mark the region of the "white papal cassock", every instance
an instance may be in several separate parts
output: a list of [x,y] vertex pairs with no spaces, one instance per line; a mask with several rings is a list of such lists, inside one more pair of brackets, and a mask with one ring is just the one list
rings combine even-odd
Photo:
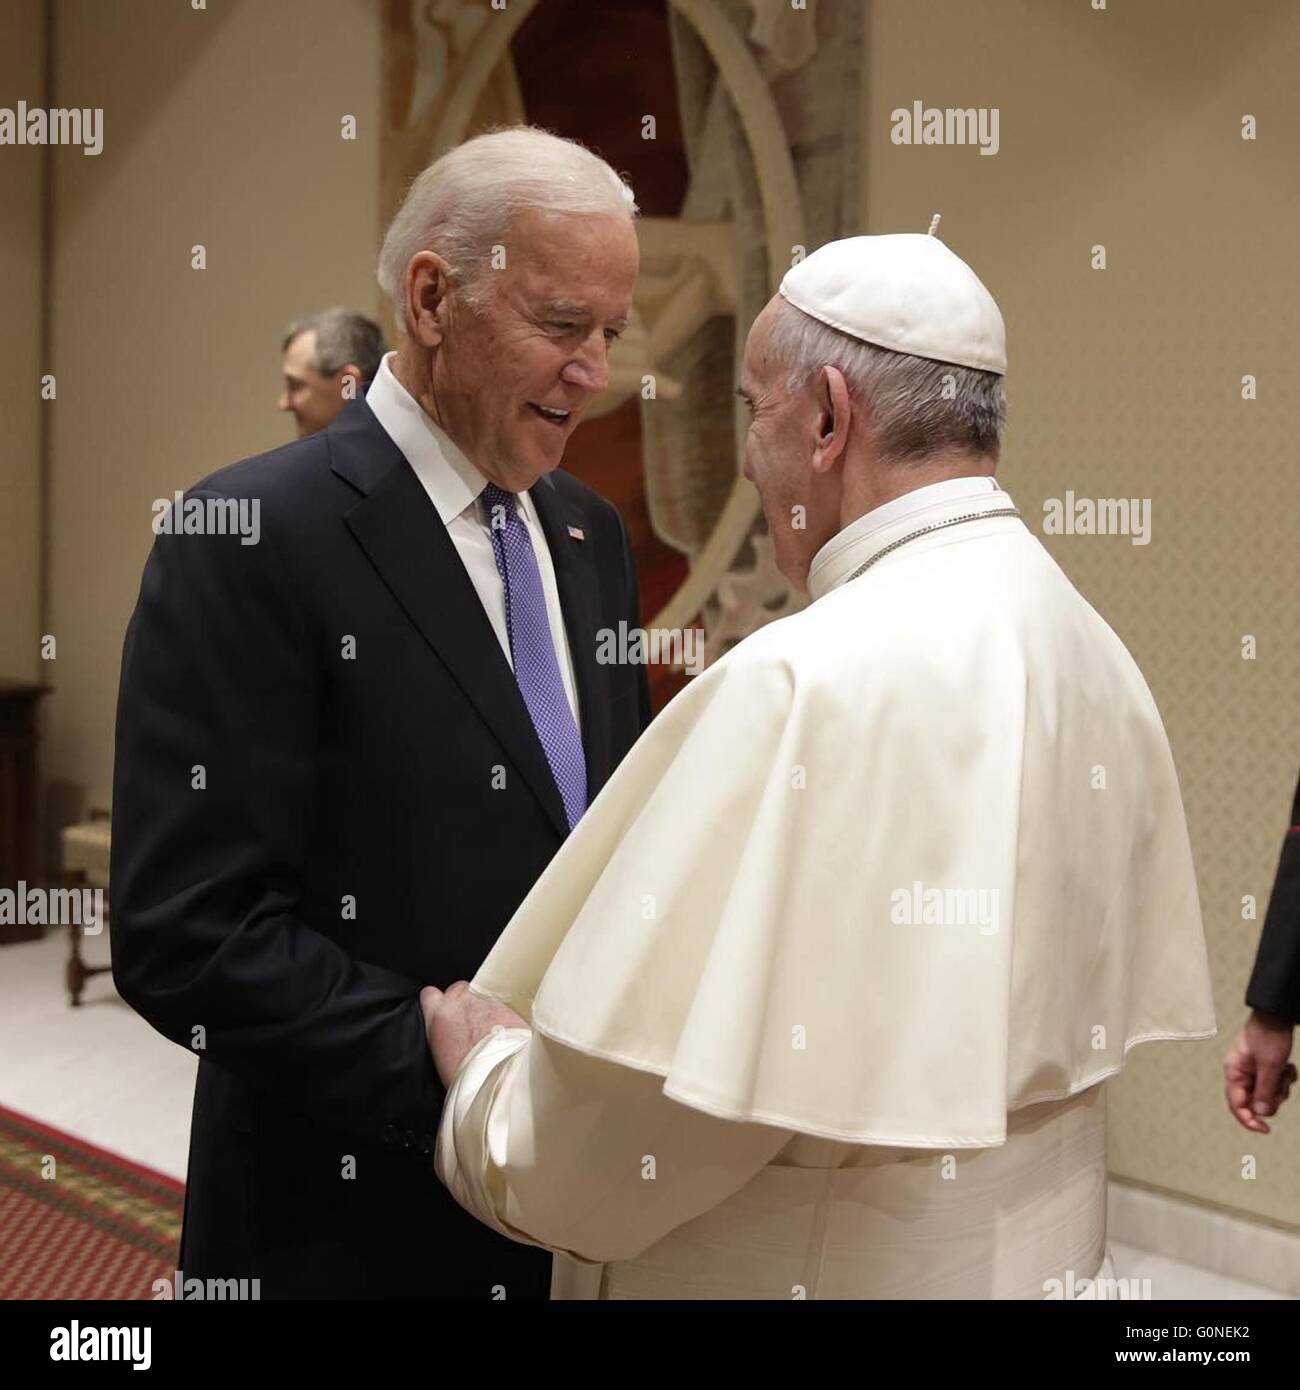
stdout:
[[[1105,1274],[1105,1084],[1137,1042],[1212,1037],[1214,1020],[1195,878],[1175,768],[1157,709],[1133,658],[1017,517],[985,515],[1014,505],[989,477],[928,485],[857,520],[817,554],[810,607],[749,637],[674,699],[628,756],[529,895],[472,982],[473,992],[506,1002],[532,1025],[483,1039],[467,1056],[449,1092],[438,1139],[436,1171],[463,1206],[504,1234],[558,1251],[556,1294],[680,1298],[1042,1298]],[[920,527],[977,515],[890,548]]]

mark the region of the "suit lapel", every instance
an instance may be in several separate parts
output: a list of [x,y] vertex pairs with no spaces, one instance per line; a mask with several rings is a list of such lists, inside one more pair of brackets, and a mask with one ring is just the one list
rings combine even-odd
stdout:
[[333,470],[366,494],[343,518],[399,604],[441,660],[534,792],[561,836],[568,833],[563,804],[512,671],[451,538],[411,467],[368,409],[358,401],[329,430]]
[[[563,498],[549,474],[530,490],[551,554],[578,690],[589,799],[593,799],[609,776],[609,706],[596,657],[598,624],[600,618],[599,585],[594,553],[593,527],[584,513]],[[571,534],[570,526],[579,532],[581,539]]]

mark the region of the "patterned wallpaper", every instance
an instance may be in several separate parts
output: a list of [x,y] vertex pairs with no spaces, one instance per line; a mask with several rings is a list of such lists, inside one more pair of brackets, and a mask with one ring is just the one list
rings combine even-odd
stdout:
[[[998,297],[1008,324],[1010,424],[1001,477],[1040,536],[1046,499],[1127,497],[1150,501],[1150,543],[1136,546],[1131,535],[1042,537],[1074,582],[1126,641],[1150,683],[1170,733],[1191,826],[1221,1031],[1215,1042],[1140,1047],[1110,1092],[1112,1174],[1300,1230],[1300,1098],[1267,1137],[1249,1135],[1229,1117],[1223,1100],[1222,1055],[1245,1015],[1242,999],[1261,922],[1242,920],[1241,897],[1254,894],[1262,921],[1300,763],[1300,663],[1296,601],[1300,588],[1294,339],[1300,304],[1294,247],[1300,212],[1298,169],[1300,9],[1267,1],[1156,0],[1099,11],[1062,0],[900,6],[879,0],[870,9],[864,231],[924,230],[932,211],[944,212],[943,235]],[[914,102],[1000,109],[1000,149],[990,157],[971,147],[893,145],[890,113]],[[1257,139],[1242,140],[1242,117],[1256,117]],[[1256,400],[1242,399],[1244,375],[1256,377]],[[1106,269],[1091,268],[1095,245],[1106,247]],[[1256,638],[1256,658],[1242,659],[1244,635]],[[1244,1156],[1256,1157],[1256,1177],[1243,1177]]]

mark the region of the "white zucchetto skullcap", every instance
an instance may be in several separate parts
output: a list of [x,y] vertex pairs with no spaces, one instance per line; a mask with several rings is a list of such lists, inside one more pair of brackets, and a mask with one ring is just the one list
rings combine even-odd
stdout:
[[995,300],[970,267],[933,234],[891,234],[848,238],[825,244],[785,274],[778,291],[788,302],[809,315],[853,337],[898,352],[1003,374],[1007,369],[1004,321]]

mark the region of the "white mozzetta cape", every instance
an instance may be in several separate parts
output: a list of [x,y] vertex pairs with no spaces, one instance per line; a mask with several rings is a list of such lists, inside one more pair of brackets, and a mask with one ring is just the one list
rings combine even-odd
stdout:
[[664,711],[628,756],[520,908],[472,983],[473,992],[507,1002],[543,1035],[580,1052],[662,1077],[665,1096],[711,1115],[863,1144],[916,1148],[1002,1145],[1010,1110],[1078,1093],[1120,1070],[1131,1047],[1146,1040],[1212,1037],[1214,1020],[1195,876],[1175,769],[1158,711],[1133,658],[1017,517],[983,517],[909,541],[853,580],[847,572],[920,525],[1012,505],[999,489],[977,497],[947,498],[875,531],[837,567],[837,583],[802,612],[761,629],[701,675]]

